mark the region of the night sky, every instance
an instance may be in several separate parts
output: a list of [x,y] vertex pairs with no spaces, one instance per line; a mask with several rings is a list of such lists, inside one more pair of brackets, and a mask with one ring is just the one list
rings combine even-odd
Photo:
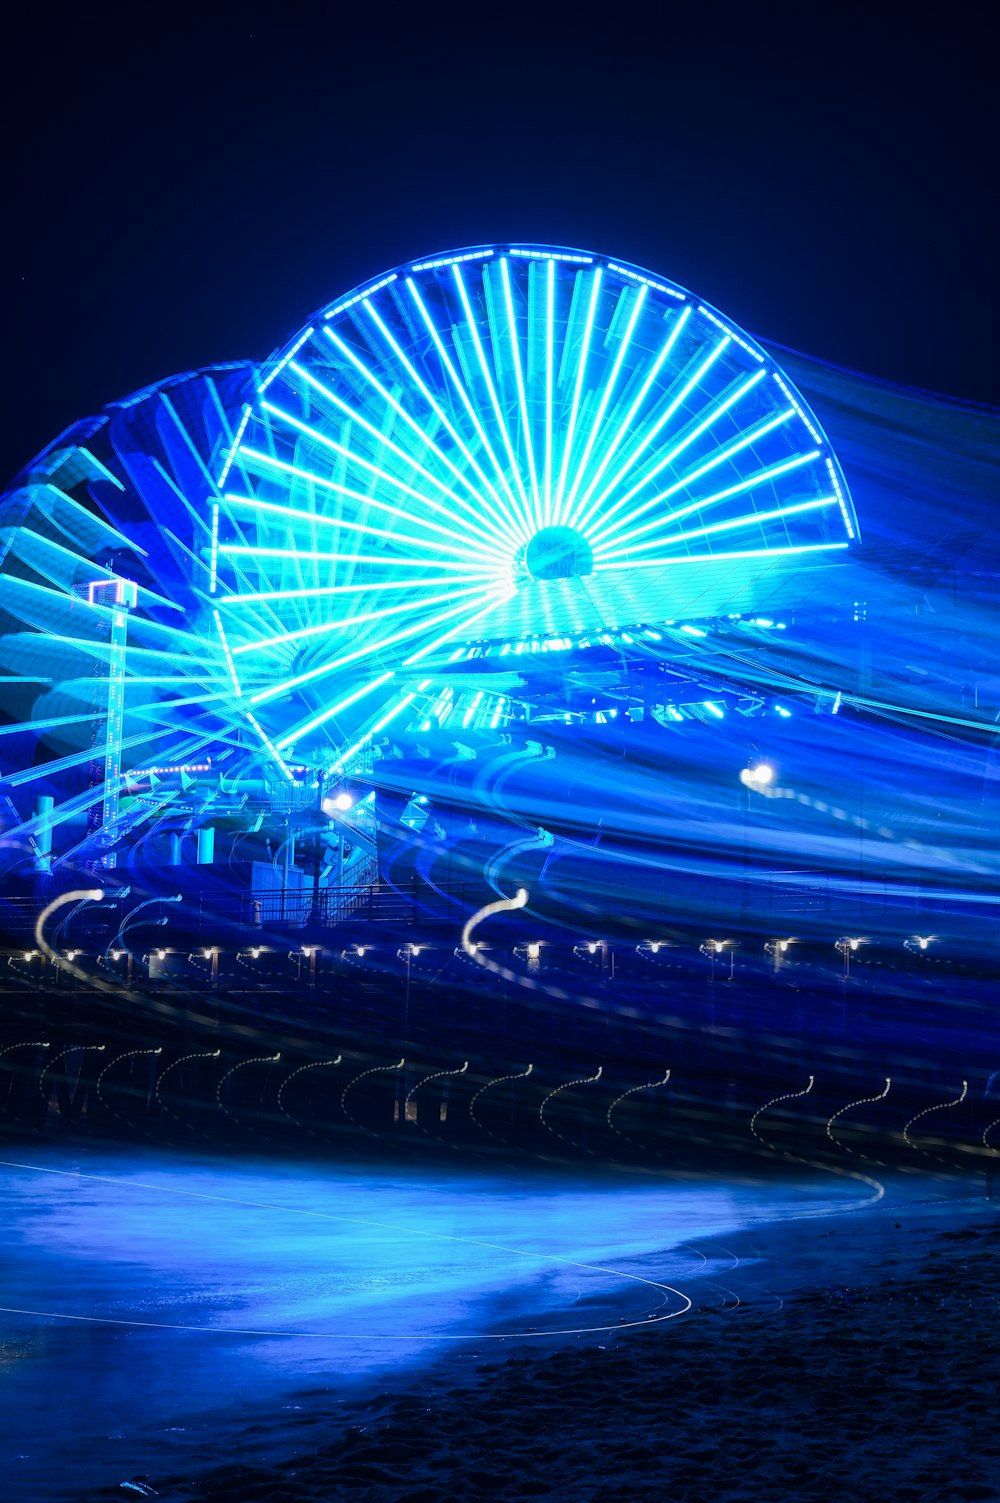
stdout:
[[755,334],[862,371],[982,402],[1000,402],[995,333],[997,234],[995,88],[989,46],[972,7],[948,9],[931,22],[895,6],[873,21],[862,6],[816,10],[757,6],[656,12],[655,24],[628,6],[540,13],[527,6],[472,11],[463,28],[437,7],[394,12],[294,6],[126,9],[113,16],[38,8],[8,40],[3,96],[7,222],[2,254],[6,356],[0,482],[75,419],[153,380],[202,364],[271,352],[318,306],[403,260],[467,244],[516,239],[582,246],[645,265],[695,290]]

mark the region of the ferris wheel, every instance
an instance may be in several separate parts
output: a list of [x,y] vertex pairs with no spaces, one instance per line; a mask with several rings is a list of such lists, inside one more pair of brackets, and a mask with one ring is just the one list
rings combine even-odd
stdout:
[[790,381],[753,339],[685,289],[626,264],[576,250],[512,244],[434,256],[383,275],[319,312],[270,362],[200,372],[122,402],[77,444],[56,448],[42,497],[37,474],[2,506],[0,671],[8,674],[6,747],[15,748],[18,729],[33,735],[31,768],[4,769],[8,788],[62,778],[56,800],[101,810],[105,828],[121,827],[121,800],[136,769],[196,767],[214,756],[289,781],[298,762],[347,770],[389,729],[446,723],[489,729],[507,724],[530,699],[533,666],[644,630],[724,613],[763,574],[848,550],[859,531],[847,484],[820,425]]
[[754,342],[684,290],[625,266],[573,251],[520,246],[472,250],[415,263],[326,308],[265,371],[219,473],[210,586],[234,687],[264,714],[297,695],[297,710],[275,730],[278,749],[297,746],[355,706],[379,704],[380,718],[401,714],[436,688],[427,675],[461,643],[494,643],[497,654],[523,640],[577,644],[588,633],[669,619],[706,585],[765,561],[845,549],[858,533],[843,475],[816,421],[789,383]]

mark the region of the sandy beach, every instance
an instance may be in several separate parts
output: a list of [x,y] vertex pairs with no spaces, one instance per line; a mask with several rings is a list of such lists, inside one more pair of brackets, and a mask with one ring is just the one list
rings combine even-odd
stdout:
[[458,1503],[462,1500],[548,1498],[574,1503],[671,1498],[687,1503],[784,1499],[950,1503],[957,1499],[1000,1499],[1000,1358],[995,1337],[1000,1287],[1000,1208],[971,1180],[948,1196],[744,1228],[719,1246],[701,1242],[712,1274],[687,1286],[691,1313],[650,1328],[566,1341],[553,1350],[510,1341],[491,1348],[475,1340],[389,1390],[346,1404],[321,1387],[301,1391],[291,1412],[257,1417],[180,1443],[157,1473],[109,1476],[107,1485],[77,1496],[82,1503],[155,1494],[167,1503],[317,1503],[338,1498],[380,1503]]

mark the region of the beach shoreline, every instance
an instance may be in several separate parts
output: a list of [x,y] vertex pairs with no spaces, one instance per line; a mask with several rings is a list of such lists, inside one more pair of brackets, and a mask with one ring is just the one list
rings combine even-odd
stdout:
[[318,1386],[300,1393],[291,1413],[234,1420],[227,1432],[206,1437],[188,1457],[72,1495],[75,1503],[102,1503],[151,1490],[166,1503],[315,1503],[336,1497],[382,1503],[441,1503],[479,1497],[505,1501],[537,1497],[588,1503],[665,1497],[695,1500],[907,1500],[1000,1499],[1000,1441],[993,1421],[1000,1395],[1000,1366],[995,1333],[1000,1287],[1000,1209],[971,1177],[943,1198],[881,1202],[874,1207],[746,1225],[721,1238],[707,1237],[695,1244],[707,1268],[683,1290],[694,1302],[689,1313],[642,1328],[536,1344],[512,1339],[492,1346],[474,1338],[387,1389],[344,1400]]

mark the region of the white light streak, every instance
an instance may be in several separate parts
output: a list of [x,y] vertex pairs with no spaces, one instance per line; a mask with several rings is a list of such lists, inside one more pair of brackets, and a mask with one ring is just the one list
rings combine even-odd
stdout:
[[528,415],[526,394],[516,322],[513,304],[508,262],[505,257],[499,261],[506,314],[511,355],[522,423],[529,474],[536,515],[540,515],[540,502],[536,469]]
[[[601,516],[597,536],[603,536],[607,529],[606,524],[615,515],[639,492],[672,463],[719,419],[747,394],[762,378],[765,372],[756,372],[722,400],[712,407],[707,415],[678,442]],[[675,486],[668,491],[647,501],[620,524],[633,520],[679,487]]]
[[[700,555],[682,555],[674,557],[629,561],[628,569],[723,561],[739,558],[764,557],[774,557],[845,549],[850,545],[844,542],[809,544],[724,552],[712,552]],[[599,562],[595,564],[595,572],[603,572],[624,567],[619,563]]]
[[[258,692],[251,697],[251,703],[263,702],[284,694],[306,682],[312,682],[340,668],[409,638],[430,627],[468,610],[469,602],[460,605],[427,620],[419,622],[373,644],[368,645]],[[498,597],[491,593],[486,609],[492,608]],[[409,664],[423,653],[404,660]]]
[[601,268],[597,267],[594,271],[578,362],[577,371],[563,451],[554,510],[554,520],[557,524],[563,518],[563,498],[588,358],[601,282]]
[[635,297],[632,311],[609,376],[604,384],[595,417],[566,502],[566,512],[570,513],[578,490],[586,471],[586,467],[605,416],[609,402],[615,387],[639,317],[647,295],[647,286],[642,286]]
[[[422,539],[408,534],[380,528],[372,524],[355,522],[343,517],[332,517],[283,504],[264,501],[257,498],[226,492],[225,500],[230,504],[243,506],[288,520],[297,519],[318,525],[381,537],[401,545],[420,550],[443,552],[467,561],[481,556],[467,547],[458,547],[433,540]],[[498,566],[498,572],[506,572],[508,565],[504,559]]]
[[[618,543],[641,535],[653,529],[672,525],[692,513],[701,512],[723,501],[750,491],[811,462],[818,456],[814,451],[758,472],[723,490],[694,500],[685,506],[658,516],[618,538]],[[717,467],[721,460],[715,459],[685,476],[633,513],[630,518],[621,520],[612,527],[590,536],[595,554],[601,552],[622,527],[649,511],[652,505],[663,502],[680,491],[687,489],[690,483]]]
[[[363,507],[369,507],[448,538],[454,537],[454,522],[449,526],[428,519],[359,491],[273,456],[242,446],[241,452],[258,463],[308,481],[333,494],[339,495],[356,502]],[[484,551],[506,563],[508,555],[498,544],[486,545]],[[348,524],[339,518],[334,518],[331,525],[342,526]],[[306,517],[320,519],[319,515],[306,512]],[[292,509],[287,508],[290,515]]]
[[836,497],[828,497],[757,513],[753,512],[741,517],[670,535],[666,538],[648,540],[644,543],[630,544],[622,539],[624,546],[602,551],[602,560],[630,557],[635,553],[658,547],[667,547],[710,535],[825,508],[836,504]]
[[[418,372],[373,305],[366,301],[364,307],[393,351],[414,384],[449,435],[470,467],[482,483],[488,494],[500,509],[498,515],[502,530],[504,522],[504,503],[490,480],[450,419]],[[486,509],[490,510],[488,501],[471,484],[463,473],[463,482],[480,500]]]
[[[280,420],[383,481],[395,487],[439,515],[453,518],[453,514],[446,506],[422,492],[287,412],[266,401],[261,405]],[[488,518],[486,528],[482,525],[476,512],[461,497],[450,498],[464,507],[474,519],[474,527],[492,551],[496,551],[498,543],[503,548],[509,541],[507,534]],[[408,517],[413,512],[405,512]]]
[[500,404],[495,384],[490,372],[465,284],[460,268],[456,265],[451,270],[462,305],[467,327],[475,350],[480,369],[501,434],[523,510],[523,518],[529,535],[534,531],[533,516],[508,428]]
[[394,676],[393,671],[387,671],[364,685],[353,691],[311,719],[301,723],[275,743],[279,749],[283,750],[356,703],[380,686],[391,680]]
[[413,701],[416,696],[414,692],[410,692],[403,695],[401,699],[393,706],[357,741],[346,751],[342,753],[334,767],[334,771],[342,771],[351,758],[367,745],[370,741]]
[[[434,343],[444,367],[487,453],[501,483],[515,509],[517,504],[514,494],[491,445],[478,414],[452,361],[444,346],[442,339],[412,279],[408,277],[407,285]],[[516,537],[527,541],[528,533],[513,515],[505,515],[503,520],[506,530],[502,536],[509,542],[512,527]]]
[[242,690],[237,675],[232,653],[229,646],[219,610],[214,608],[213,614],[227,666],[232,682],[236,697],[242,697]]
[[252,412],[251,404],[245,404],[241,419],[228,452],[223,468],[216,482],[218,489],[222,489],[238,450]]

